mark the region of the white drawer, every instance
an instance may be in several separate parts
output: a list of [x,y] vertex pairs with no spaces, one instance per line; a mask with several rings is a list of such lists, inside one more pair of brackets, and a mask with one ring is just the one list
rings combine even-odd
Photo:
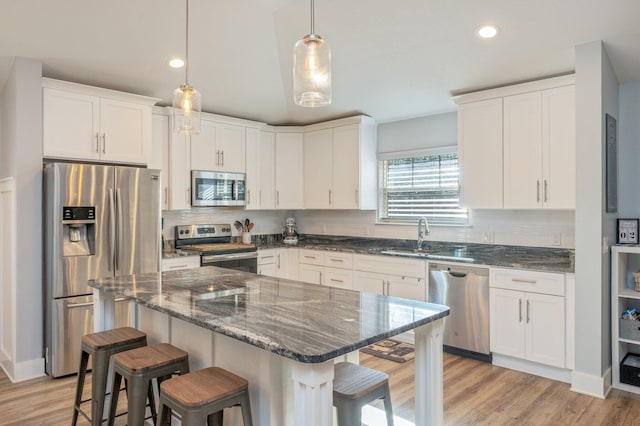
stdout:
[[379,273],[394,275],[400,275],[424,279],[426,276],[426,261],[421,260],[401,258],[396,256],[368,255],[362,255],[356,254],[354,257],[354,270]]
[[305,249],[299,251],[299,263],[303,264],[320,265],[324,265],[324,258],[325,252],[318,250],[309,250]]
[[335,268],[325,267],[323,277],[322,275],[323,280],[322,284],[328,286],[346,289],[353,289],[353,274],[352,270],[350,270]]
[[324,265],[330,267],[348,269],[352,269],[353,265],[353,253],[335,252],[325,252],[324,257]]
[[264,250],[259,250],[258,253],[258,265],[272,264],[276,263],[277,249],[266,249]]
[[200,267],[200,256],[179,256],[181,257],[168,258],[162,260],[162,271],[167,271],[187,269]]
[[565,278],[564,274],[526,270],[507,269],[499,268],[490,268],[490,287],[544,294],[564,296],[565,292]]

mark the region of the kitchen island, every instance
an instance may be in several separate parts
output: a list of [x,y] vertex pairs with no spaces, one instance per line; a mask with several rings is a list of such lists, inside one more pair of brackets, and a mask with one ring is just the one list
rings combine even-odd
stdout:
[[[124,297],[134,301],[139,309],[149,309],[165,318],[178,321],[182,325],[175,337],[190,347],[184,347],[190,354],[210,351],[212,355],[204,358],[204,364],[217,365],[244,376],[249,380],[255,423],[259,425],[308,425],[327,426],[332,424],[332,385],[334,360],[373,343],[415,328],[415,351],[416,425],[441,424],[443,420],[442,377],[442,336],[443,320],[449,313],[448,307],[416,301],[304,283],[214,267],[98,279],[88,282],[94,289],[94,327],[96,331],[114,328],[114,297]],[[136,326],[147,331],[139,321]]]

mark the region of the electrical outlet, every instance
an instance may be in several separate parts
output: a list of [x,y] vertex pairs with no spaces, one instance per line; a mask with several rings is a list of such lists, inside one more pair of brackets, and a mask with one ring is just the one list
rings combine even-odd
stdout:
[[494,240],[494,233],[490,231],[487,231],[482,233],[482,242],[487,243],[492,243]]

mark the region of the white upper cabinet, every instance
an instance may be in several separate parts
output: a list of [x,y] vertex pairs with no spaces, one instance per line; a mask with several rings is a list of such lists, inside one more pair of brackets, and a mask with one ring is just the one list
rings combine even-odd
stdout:
[[207,170],[223,172],[236,172],[241,173],[245,172],[245,128],[233,125],[217,123],[212,121],[202,120],[201,127],[201,133],[197,135],[192,135],[190,139],[191,145],[191,170]]
[[141,164],[148,165],[151,160],[152,116],[151,107],[157,99],[44,78],[43,83],[43,155],[48,158],[55,158]]
[[469,208],[494,209],[503,207],[503,179],[502,106],[502,98],[459,105],[458,111],[458,150],[460,166],[460,172],[461,204]]
[[246,204],[245,208],[248,210],[267,209],[275,209],[275,135],[273,132],[263,131],[252,128],[246,128]]
[[339,120],[310,126],[304,137],[304,206],[308,209],[376,209],[377,182],[376,145],[376,123],[368,117],[361,117]]
[[461,171],[462,204],[471,208],[540,209],[575,209],[575,75],[570,75],[463,95],[456,99],[459,105],[458,122],[459,151]]
[[303,165],[303,134],[300,132],[277,132],[275,138],[275,161],[276,209],[302,209],[304,206]]

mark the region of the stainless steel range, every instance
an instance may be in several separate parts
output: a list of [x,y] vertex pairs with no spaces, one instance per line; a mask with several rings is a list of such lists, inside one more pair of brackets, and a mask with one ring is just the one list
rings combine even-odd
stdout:
[[190,251],[199,253],[201,257],[201,266],[214,266],[244,271],[253,273],[257,273],[257,250],[255,244],[246,244],[231,242],[231,224],[199,224],[197,225],[181,225],[175,227],[175,247],[184,251]]

